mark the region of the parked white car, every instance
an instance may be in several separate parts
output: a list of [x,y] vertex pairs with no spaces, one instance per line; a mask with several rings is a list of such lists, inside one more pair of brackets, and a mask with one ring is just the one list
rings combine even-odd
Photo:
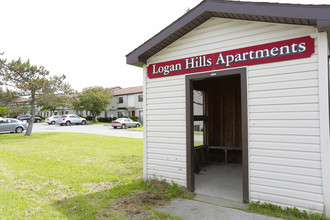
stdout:
[[64,125],[69,126],[72,124],[78,124],[85,125],[86,123],[86,119],[84,118],[82,118],[76,115],[70,114],[66,114],[68,115],[59,116],[56,122],[62,126]]
[[47,118],[46,117],[45,122],[48,123],[50,125],[55,125],[56,122],[59,117],[60,116],[52,116]]
[[141,125],[140,123],[132,120],[133,119],[125,118],[120,118],[112,122],[112,127],[115,129],[120,128],[124,129],[134,127],[140,127]]

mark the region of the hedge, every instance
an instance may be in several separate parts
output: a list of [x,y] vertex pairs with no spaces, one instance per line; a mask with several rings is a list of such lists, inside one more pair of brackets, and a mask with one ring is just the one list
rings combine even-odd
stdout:
[[[115,117],[111,118],[112,117],[99,117],[96,119],[100,122],[106,122],[110,123],[118,118]],[[131,116],[130,119],[134,120],[132,121],[137,121],[138,119],[138,117],[136,116]],[[120,116],[122,117],[118,117],[121,118],[128,118],[124,116]]]
[[116,117],[110,118],[112,117],[99,117],[96,119],[100,122],[106,122],[111,123],[112,121],[118,119]]

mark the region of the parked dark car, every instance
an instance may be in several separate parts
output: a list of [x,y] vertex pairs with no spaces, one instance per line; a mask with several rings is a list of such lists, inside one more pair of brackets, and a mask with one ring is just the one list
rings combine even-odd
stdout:
[[[31,116],[29,115],[19,115],[17,118],[18,120],[23,121],[27,121],[28,122],[30,120]],[[41,122],[41,118],[36,116],[34,122],[40,123]]]

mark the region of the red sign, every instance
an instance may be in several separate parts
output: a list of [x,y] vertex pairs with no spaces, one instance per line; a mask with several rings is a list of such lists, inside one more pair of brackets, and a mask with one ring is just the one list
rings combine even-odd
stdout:
[[310,57],[314,52],[314,39],[308,36],[259,45],[226,51],[210,54],[191,57],[187,58],[152,64],[149,65],[147,71],[149,78],[155,78],[201,72],[223,69],[235,67],[254,65],[266,63],[276,62],[297,59]]

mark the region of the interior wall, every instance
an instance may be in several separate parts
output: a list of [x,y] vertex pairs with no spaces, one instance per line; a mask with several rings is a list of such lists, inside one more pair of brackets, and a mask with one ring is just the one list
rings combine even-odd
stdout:
[[[206,138],[208,146],[221,146],[242,148],[241,102],[240,75],[234,75],[232,76],[226,76],[204,80],[196,81],[194,83],[194,89],[206,92],[205,93],[206,123]],[[225,162],[225,155],[224,150],[218,149],[209,149],[209,161],[214,162]],[[227,161],[231,163],[242,163],[242,156],[241,151],[231,150],[227,154]]]

